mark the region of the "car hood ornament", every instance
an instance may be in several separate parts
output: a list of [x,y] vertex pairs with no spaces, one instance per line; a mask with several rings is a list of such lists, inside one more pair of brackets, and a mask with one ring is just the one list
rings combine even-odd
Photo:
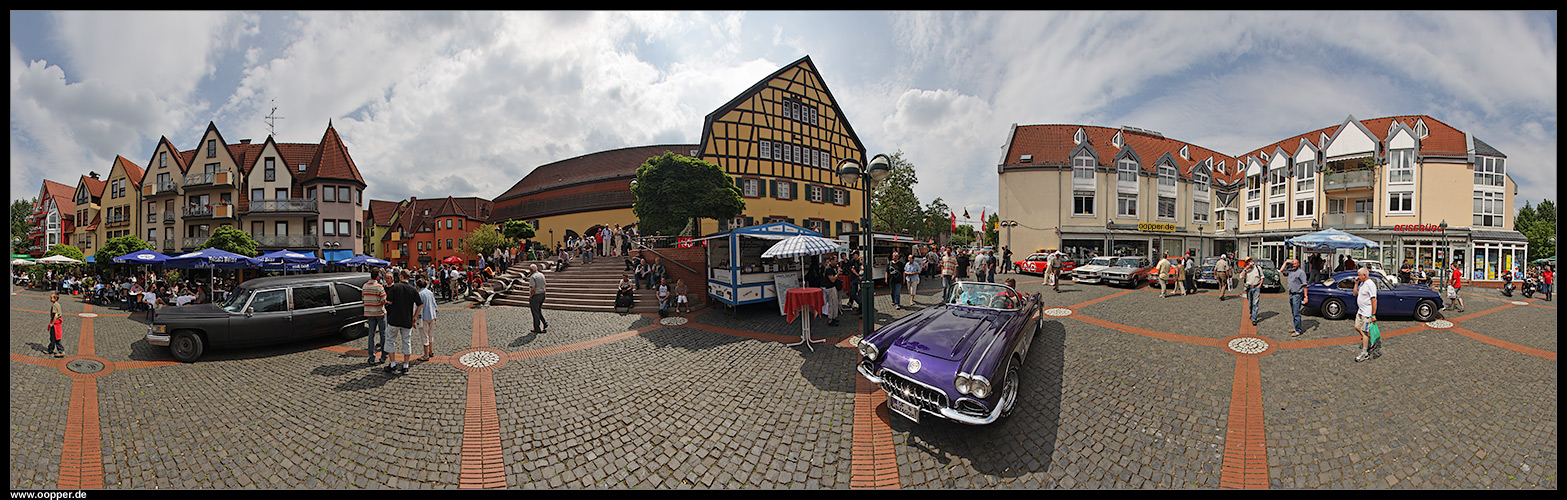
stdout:
[[911,359],[908,364],[908,369],[911,374],[916,373],[921,369],[921,362],[917,359]]

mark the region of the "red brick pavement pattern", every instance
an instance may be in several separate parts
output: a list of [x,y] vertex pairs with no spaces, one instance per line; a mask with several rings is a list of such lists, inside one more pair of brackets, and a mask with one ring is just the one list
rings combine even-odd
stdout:
[[1533,348],[1478,334],[1469,330],[1455,326],[1449,330],[1464,336],[1487,344],[1521,353],[1555,361],[1557,360],[1557,354],[1553,352]]
[[1259,357],[1250,355],[1238,355],[1236,359],[1234,379],[1225,443],[1225,449],[1220,481],[1220,488],[1268,489],[1269,485],[1267,459],[1264,432],[1264,415],[1261,388]]
[[459,488],[505,488],[506,480],[499,433],[499,424],[492,371],[477,371],[468,374],[467,395],[461,452],[461,465],[459,477]]
[[[101,447],[101,425],[99,418],[98,390],[95,378],[107,371],[89,375],[76,374],[63,369],[65,359],[55,363],[72,376],[70,404],[66,422],[65,441],[62,453],[58,489],[103,489],[104,471]],[[78,355],[73,357],[94,357],[94,348],[93,318],[83,318],[78,337]],[[100,359],[108,370],[112,370],[113,364]],[[92,312],[91,304],[85,306],[84,312]]]
[[892,432],[889,423],[890,415],[884,392],[863,377],[856,376],[855,417],[853,431],[853,448],[851,452],[851,472],[850,489],[897,489],[901,487]]
[[[459,488],[506,488],[506,480],[499,433],[499,420],[492,372],[488,370],[471,371],[468,376],[459,480]],[[474,310],[473,315],[472,347],[477,348],[487,348],[487,323],[483,310]]]

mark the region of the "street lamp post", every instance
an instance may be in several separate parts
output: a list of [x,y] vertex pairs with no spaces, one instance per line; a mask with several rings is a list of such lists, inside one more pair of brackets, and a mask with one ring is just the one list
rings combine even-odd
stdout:
[[[1016,220],[1004,220],[999,223],[1002,227],[1007,227],[1007,243],[1006,248],[1010,250],[1011,242],[1011,237],[1012,227],[1019,225]],[[1008,262],[1003,262],[1003,268],[1016,272],[1012,268],[1011,270],[1012,263]]]
[[862,169],[860,163],[847,159],[839,163],[838,173],[843,183],[849,184],[858,180],[865,192],[863,218],[860,227],[863,238],[862,250],[863,254],[862,262],[860,299],[862,322],[862,338],[868,337],[873,333],[875,316],[873,289],[874,285],[873,272],[874,244],[871,221],[871,198],[875,183],[887,177],[890,173],[890,158],[884,154],[877,154],[871,160],[866,168]]
[[1441,232],[1442,238],[1441,250],[1443,258],[1443,263],[1447,264],[1449,269],[1456,265],[1452,260],[1452,253],[1449,247],[1447,237],[1445,232],[1448,226],[1444,217],[1441,221],[1438,226]]

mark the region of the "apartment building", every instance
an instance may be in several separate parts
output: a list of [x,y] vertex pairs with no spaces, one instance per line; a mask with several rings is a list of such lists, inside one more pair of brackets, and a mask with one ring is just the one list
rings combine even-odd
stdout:
[[81,249],[84,255],[92,255],[104,241],[98,238],[97,229],[100,222],[101,203],[107,184],[95,171],[88,175],[81,176],[72,199],[75,206],[74,220],[79,222],[72,231],[68,240],[72,245]]
[[1000,237],[1019,251],[1054,248],[1085,253],[1150,255],[1195,250],[1203,257],[1229,251],[1243,257],[1300,258],[1301,250],[1284,245],[1285,239],[1325,228],[1336,228],[1379,242],[1382,248],[1340,252],[1357,260],[1373,259],[1392,269],[1407,261],[1429,269],[1461,264],[1473,281],[1497,280],[1499,271],[1521,265],[1528,241],[1512,227],[1512,206],[1517,187],[1506,173],[1505,155],[1477,138],[1427,115],[1356,119],[1352,115],[1337,125],[1310,131],[1232,157],[1144,129],[1069,125],[1014,125],[998,168],[1001,217],[1019,222]]
[[28,234],[29,247],[25,252],[35,257],[41,257],[51,246],[62,243],[70,244],[68,240],[74,229],[75,206],[72,196],[74,191],[70,186],[45,179],[41,185],[39,194],[33,204],[33,210],[27,221],[32,227]]

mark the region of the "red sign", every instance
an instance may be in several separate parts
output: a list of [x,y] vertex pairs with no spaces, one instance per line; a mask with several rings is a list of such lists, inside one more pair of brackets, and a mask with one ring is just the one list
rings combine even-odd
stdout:
[[1419,224],[1415,225],[1394,225],[1394,231],[1406,231],[1429,232],[1439,232],[1444,230],[1439,225],[1429,224]]
[[690,248],[696,246],[705,246],[705,241],[698,242],[694,242],[690,241],[694,238],[688,237],[677,237],[677,248]]

